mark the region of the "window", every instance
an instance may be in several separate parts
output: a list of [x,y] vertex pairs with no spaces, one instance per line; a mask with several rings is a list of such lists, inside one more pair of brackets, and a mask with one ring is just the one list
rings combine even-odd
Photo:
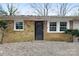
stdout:
[[23,29],[23,22],[16,22],[16,29]]
[[60,31],[65,31],[67,28],[67,22],[60,22]]
[[50,31],[56,31],[56,22],[50,22]]
[[55,22],[48,22],[48,26],[47,24],[48,28],[47,31],[51,33],[61,33],[67,29],[69,29],[70,25],[69,26],[69,21],[55,21],[57,22],[53,21]]
[[17,31],[23,31],[24,29],[24,22],[22,21],[14,21],[14,30]]

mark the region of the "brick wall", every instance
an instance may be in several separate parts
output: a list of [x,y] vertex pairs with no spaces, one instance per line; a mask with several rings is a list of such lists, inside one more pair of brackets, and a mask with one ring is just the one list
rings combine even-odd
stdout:
[[15,42],[22,41],[20,42],[25,41],[30,41],[34,40],[34,22],[32,21],[24,21],[25,23],[24,27],[24,31],[14,31],[14,21],[10,20],[12,21],[9,21],[9,24],[5,34],[4,41],[5,42]]
[[72,40],[70,35],[62,33],[48,33],[47,30],[47,22],[44,22],[44,40],[55,41],[71,41]]

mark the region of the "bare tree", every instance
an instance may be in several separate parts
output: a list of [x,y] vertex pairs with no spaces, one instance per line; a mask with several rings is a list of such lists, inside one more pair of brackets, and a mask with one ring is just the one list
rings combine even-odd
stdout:
[[3,6],[1,4],[0,6],[0,15],[15,15],[17,13],[18,9],[12,4],[6,4],[7,10],[7,11],[1,7]]
[[73,16],[79,16],[79,8],[75,8],[77,9],[73,11],[75,12],[71,13]]
[[18,9],[13,6],[13,4],[7,4],[8,13],[7,11],[8,15],[15,15]]
[[79,6],[75,5],[72,5],[67,3],[58,3],[60,4],[56,4],[56,8],[57,6],[56,10],[55,10],[58,16],[65,16],[69,13],[75,8]]
[[33,9],[35,14],[39,16],[48,16],[49,14],[49,12],[51,8],[51,4],[47,3],[42,3],[36,4],[38,3],[34,3],[30,5]]

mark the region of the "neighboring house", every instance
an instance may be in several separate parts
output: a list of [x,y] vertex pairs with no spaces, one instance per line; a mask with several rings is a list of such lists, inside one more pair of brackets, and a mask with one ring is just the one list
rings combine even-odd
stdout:
[[0,18],[4,20],[8,20],[8,27],[5,34],[4,41],[5,42],[12,42],[23,41],[27,41],[42,40],[47,40],[51,41],[49,40],[56,41],[71,41],[71,36],[67,34],[64,34],[64,31],[67,29],[79,29],[79,17],[73,16],[62,16],[64,17],[56,16],[46,16],[48,17],[44,16],[0,16]]

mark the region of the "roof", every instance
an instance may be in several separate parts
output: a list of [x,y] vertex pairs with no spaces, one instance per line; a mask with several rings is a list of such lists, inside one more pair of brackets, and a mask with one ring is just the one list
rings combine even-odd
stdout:
[[39,21],[44,21],[51,20],[55,19],[53,20],[60,19],[73,20],[79,20],[79,16],[28,16],[21,15],[17,16],[0,16],[0,19],[7,20],[20,20],[18,19],[25,20],[30,20]]

